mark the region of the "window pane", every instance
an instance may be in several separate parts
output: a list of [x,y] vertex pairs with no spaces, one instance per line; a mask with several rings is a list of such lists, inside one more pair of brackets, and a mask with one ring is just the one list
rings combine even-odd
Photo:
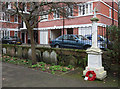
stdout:
[[16,14],[14,17],[14,22],[18,22],[18,16]]
[[85,5],[83,5],[83,11],[82,15],[86,14],[85,13]]
[[88,4],[86,4],[86,14],[88,14]]
[[109,17],[111,17],[111,7],[109,10]]
[[80,4],[79,9],[79,15],[82,15],[82,6]]
[[92,13],[92,5],[90,3],[90,13]]

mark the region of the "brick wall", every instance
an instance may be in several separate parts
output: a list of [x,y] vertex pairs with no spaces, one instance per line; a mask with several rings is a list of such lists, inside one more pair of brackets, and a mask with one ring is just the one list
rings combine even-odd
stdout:
[[10,31],[10,36],[14,36],[14,31]]
[[74,28],[73,30],[73,34],[78,35],[78,28]]

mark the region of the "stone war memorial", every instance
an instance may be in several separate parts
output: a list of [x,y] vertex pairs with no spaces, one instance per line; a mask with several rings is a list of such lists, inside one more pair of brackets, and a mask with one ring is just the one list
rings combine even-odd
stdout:
[[105,71],[103,66],[102,65],[102,51],[99,47],[98,49],[97,42],[98,42],[97,39],[97,21],[98,21],[100,20],[96,17],[96,13],[97,9],[95,7],[94,9],[94,15],[92,19],[90,20],[93,22],[92,27],[92,44],[91,48],[87,49],[86,51],[88,55],[88,65],[83,72],[84,77],[85,76],[87,72],[94,71],[94,72],[96,75],[96,79],[98,79],[102,80],[107,76],[107,72]]

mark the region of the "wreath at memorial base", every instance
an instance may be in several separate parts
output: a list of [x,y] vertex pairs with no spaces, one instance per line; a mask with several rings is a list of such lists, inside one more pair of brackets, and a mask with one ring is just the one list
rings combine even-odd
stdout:
[[[86,78],[87,76],[89,81],[94,81],[96,77],[96,73],[93,71],[88,71],[85,76]],[[92,77],[90,77],[90,74],[92,74]]]

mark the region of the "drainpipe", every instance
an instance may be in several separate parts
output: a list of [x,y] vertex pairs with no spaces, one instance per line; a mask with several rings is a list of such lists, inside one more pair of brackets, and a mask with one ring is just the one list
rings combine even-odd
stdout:
[[118,27],[120,30],[120,0],[118,3]]
[[63,37],[62,41],[64,41],[64,22],[65,24],[64,19],[64,4],[63,6]]
[[112,25],[114,25],[114,0],[112,0]]
[[[63,14],[63,36],[64,34],[64,12]],[[64,10],[64,4],[63,6],[63,12]]]

